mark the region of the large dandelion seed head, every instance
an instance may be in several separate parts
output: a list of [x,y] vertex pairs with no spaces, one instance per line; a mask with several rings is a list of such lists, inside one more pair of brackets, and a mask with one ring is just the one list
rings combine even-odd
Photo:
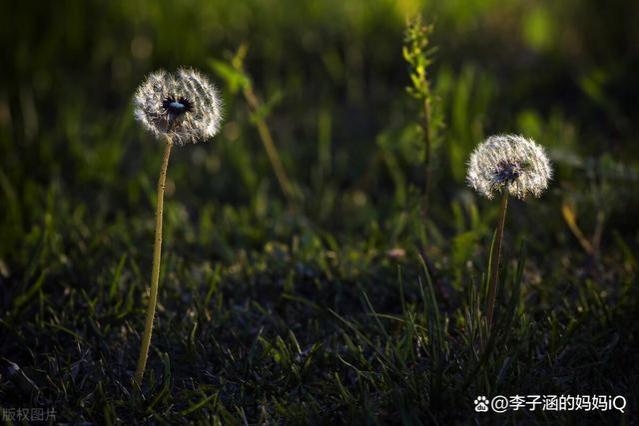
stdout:
[[221,110],[222,106],[217,90],[209,80],[194,69],[180,68],[175,75],[162,70],[151,73],[138,88],[134,97],[135,117],[148,130],[157,137],[168,137],[175,144],[194,143],[211,138],[218,132],[222,119]]
[[552,169],[548,158],[543,148],[533,141],[517,135],[497,135],[491,137],[476,147],[470,158],[467,179],[469,185],[481,194],[491,199],[498,193],[505,191],[510,195],[523,200],[529,195],[539,197],[547,187],[549,181],[552,177]]

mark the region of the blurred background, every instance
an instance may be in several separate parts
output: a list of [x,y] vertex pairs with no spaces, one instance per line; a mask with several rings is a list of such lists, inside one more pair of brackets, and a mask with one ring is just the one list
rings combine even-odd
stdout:
[[[498,390],[511,393],[622,394],[636,401],[637,328],[639,173],[639,2],[616,0],[321,0],[147,1],[135,0],[0,1],[0,361],[18,364],[33,381],[15,385],[2,369],[0,402],[19,409],[34,395],[64,419],[137,422],[153,408],[175,423],[184,413],[228,415],[226,423],[259,423],[263,412],[299,424],[311,412],[328,419],[380,415],[381,422],[432,415],[426,422],[457,423],[472,410],[474,397]],[[133,120],[132,95],[147,74],[159,68],[174,71],[179,65],[197,68],[214,80],[225,101],[225,124],[214,140],[172,150],[165,198],[163,272],[149,373],[149,407],[127,396],[143,319],[153,244],[155,189],[164,147]],[[510,202],[504,243],[505,291],[514,323],[504,322],[505,342],[486,365],[475,368],[481,314],[478,295],[499,204],[479,197],[465,183],[466,163],[473,147],[494,133],[521,133],[546,147],[555,169],[554,179],[542,199]],[[407,19],[420,15],[434,26],[427,76],[432,85],[435,129],[428,221],[420,213],[425,177],[420,102],[407,94],[410,69],[402,54]],[[291,206],[279,187],[255,125],[265,119],[290,178],[303,196]],[[433,280],[432,300],[426,299],[418,253],[425,254]],[[529,240],[525,268],[512,279],[519,240]],[[237,85],[248,80],[261,105],[254,114]],[[241,45],[247,50],[241,74],[228,65]],[[393,359],[407,359],[402,371],[390,374],[381,349]],[[446,359],[441,370],[431,360]]]
[[[637,243],[636,213],[639,199],[639,147],[637,143],[639,80],[639,3],[631,1],[438,0],[301,1],[287,0],[217,1],[65,1],[50,2],[2,1],[0,85],[0,178],[2,243],[0,249],[5,278],[26,268],[23,260],[39,236],[35,229],[56,228],[69,245],[74,232],[103,232],[127,240],[127,231],[138,229],[144,239],[151,227],[154,190],[162,148],[132,120],[132,94],[149,71],[194,66],[210,76],[224,93],[225,123],[222,133],[210,143],[176,149],[170,165],[167,216],[168,240],[201,258],[233,259],[235,247],[258,247],[289,232],[300,222],[258,226],[279,218],[286,207],[243,98],[216,69],[215,62],[228,61],[242,43],[248,47],[244,68],[268,113],[267,119],[289,175],[305,194],[303,217],[315,226],[338,233],[338,238],[367,239],[376,228],[389,248],[410,231],[405,212],[415,210],[423,182],[423,147],[418,129],[419,105],[404,92],[410,80],[402,52],[406,19],[420,14],[435,27],[431,42],[436,49],[429,75],[444,127],[433,152],[432,243],[448,246],[486,236],[495,215],[481,215],[487,226],[468,229],[476,201],[492,212],[492,203],[481,202],[464,185],[465,166],[470,150],[487,135],[504,132],[521,133],[546,146],[556,167],[556,177],[545,200],[515,205],[514,225],[546,220],[543,231],[533,226],[541,245],[562,242],[578,250],[600,229],[606,227],[604,242],[619,236],[631,247]],[[454,254],[460,263],[471,254]],[[566,226],[572,216],[577,230]]]

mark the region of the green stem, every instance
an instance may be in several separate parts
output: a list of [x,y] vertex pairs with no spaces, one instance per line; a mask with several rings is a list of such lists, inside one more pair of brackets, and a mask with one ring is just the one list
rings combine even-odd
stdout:
[[502,196],[499,214],[499,220],[497,225],[494,245],[491,254],[490,277],[488,292],[487,307],[487,326],[491,331],[498,284],[501,248],[508,202],[508,193],[506,190]]
[[423,113],[424,115],[422,125],[425,149],[425,176],[424,193],[422,203],[422,218],[425,227],[428,218],[429,202],[429,196],[431,184],[431,150],[432,152],[431,143],[431,135],[430,131],[431,119],[430,94],[427,94],[424,99],[423,104],[424,109]]
[[257,129],[266,152],[279,184],[282,191],[289,201],[293,202],[295,198],[295,191],[286,173],[285,169],[278,152],[269,129],[264,119],[259,116],[260,102],[250,85],[244,88],[243,93],[255,117],[255,121]]
[[163,203],[166,177],[169,159],[172,146],[172,140],[167,137],[161,171],[158,181],[157,192],[156,218],[155,237],[151,280],[150,297],[148,302],[144,334],[142,340],[136,372],[134,378],[134,384],[140,387],[143,379],[146,364],[151,340],[158,293],[161,259],[162,236],[163,214]]

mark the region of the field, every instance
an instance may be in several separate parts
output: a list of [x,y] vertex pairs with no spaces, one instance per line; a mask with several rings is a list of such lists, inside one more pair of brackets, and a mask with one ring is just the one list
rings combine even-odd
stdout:
[[[56,2],[2,2],[0,88],[0,418],[4,423],[135,424],[605,424],[637,424],[639,373],[639,105],[639,4],[613,0],[603,7],[592,0],[350,1],[64,1]],[[134,120],[133,95],[148,74],[159,68],[172,72],[182,65],[198,69],[217,85],[224,104],[223,127],[212,140],[175,147],[170,158],[164,203],[164,231],[158,303],[146,372],[140,390],[132,385],[145,319],[153,259],[156,190],[164,146]],[[555,172],[541,198],[511,199],[506,218],[493,327],[486,320],[491,255],[501,202],[477,194],[465,181],[472,149],[492,134],[521,134],[544,146]],[[589,407],[562,410],[515,408],[512,397],[589,396]],[[431,29],[420,50],[410,45],[407,29],[419,15]],[[477,412],[478,396],[510,398],[504,413]],[[605,410],[591,402],[601,394],[616,402]],[[411,53],[425,61],[421,76],[410,61]],[[274,169],[269,136],[283,165]]]

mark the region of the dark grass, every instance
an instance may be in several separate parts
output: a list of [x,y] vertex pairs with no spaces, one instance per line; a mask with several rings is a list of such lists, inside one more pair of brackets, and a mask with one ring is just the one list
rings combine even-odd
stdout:
[[[400,261],[389,259],[383,231],[375,224],[362,231],[372,242],[342,240],[299,216],[276,210],[260,220],[247,210],[245,219],[225,220],[223,214],[210,216],[219,228],[257,230],[273,236],[235,251],[232,263],[200,252],[214,249],[214,238],[202,248],[177,245],[178,237],[167,238],[157,321],[143,398],[131,395],[130,379],[135,365],[143,320],[143,287],[147,282],[152,213],[142,214],[139,228],[129,228],[124,220],[99,226],[93,233],[81,214],[67,210],[57,193],[42,225],[35,225],[20,249],[24,251],[25,264],[9,272],[23,280],[3,280],[2,350],[4,359],[18,363],[35,386],[22,385],[13,377],[3,377],[2,398],[4,406],[53,405],[62,419],[174,422],[187,416],[191,419],[219,418],[223,422],[320,422],[352,420],[359,422],[451,422],[474,418],[472,401],[479,394],[620,394],[628,397],[633,411],[638,357],[636,347],[637,282],[628,271],[634,258],[622,258],[620,249],[610,248],[596,270],[574,246],[553,248],[552,252],[528,257],[521,271],[515,272],[524,258],[507,264],[508,275],[497,313],[497,332],[487,354],[481,354],[477,285],[481,282],[481,269],[472,266],[457,289],[448,265],[438,265],[431,283],[409,239],[396,242],[410,253]],[[504,415],[504,419],[558,421],[570,418],[566,413]],[[628,417],[607,413],[586,414],[591,421],[629,421]],[[516,248],[510,243],[508,252],[512,258]],[[488,264],[481,254],[478,263]],[[186,233],[191,225],[180,225]],[[429,257],[438,264],[440,256]]]
[[[433,79],[446,127],[435,150],[429,223],[421,223],[422,157],[415,104],[402,90],[409,80],[401,55],[403,19],[380,5],[370,11],[346,8],[337,20],[328,9],[297,5],[285,13],[261,3],[250,13],[238,6],[201,6],[226,32],[208,24],[193,7],[146,6],[157,14],[142,19],[147,28],[141,31],[126,3],[114,3],[99,17],[87,6],[71,3],[66,6],[96,26],[41,17],[50,44],[41,40],[36,26],[25,25],[24,35],[5,53],[14,59],[1,88],[0,178],[0,404],[1,408],[55,407],[57,421],[78,423],[357,424],[556,423],[636,424],[639,368],[637,186],[636,111],[614,89],[625,72],[609,73],[609,90],[589,97],[552,90],[558,86],[579,91],[569,76],[571,48],[560,44],[539,50],[505,36],[495,41],[500,29],[489,16],[503,16],[503,9],[483,5],[485,43],[456,28],[464,11],[437,6],[440,21],[433,36],[440,46]],[[291,177],[303,192],[304,202],[292,209],[279,191],[245,104],[225,86],[226,127],[214,143],[175,149],[169,167],[158,313],[142,395],[132,393],[131,379],[138,354],[151,266],[155,188],[162,148],[136,127],[131,117],[130,94],[147,70],[176,63],[195,65],[212,74],[211,59],[225,59],[210,48],[234,50],[243,39],[250,39],[247,71],[252,73],[257,93],[267,99],[285,93],[266,116]],[[499,131],[526,132],[548,147],[558,174],[542,200],[512,201],[507,218],[495,331],[489,339],[481,325],[489,249],[498,206],[465,190],[463,171],[468,152],[481,136]],[[575,413],[521,410],[496,416],[474,413],[475,397],[502,395],[623,395],[629,400],[625,412]],[[596,233],[598,215],[604,217],[595,254],[585,252],[560,213],[564,204],[570,205],[587,239]],[[154,42],[153,54],[141,62],[130,58],[130,38],[141,34]],[[529,78],[539,67],[520,57],[502,63],[499,51],[519,48],[546,68],[540,83]],[[179,41],[161,32],[170,21],[190,23],[195,29]],[[568,23],[580,33],[597,17],[586,7]],[[633,58],[606,58],[604,70],[623,69]],[[476,45],[492,56],[494,70],[475,60]],[[543,3],[555,20],[574,9],[570,2],[557,10]],[[527,14],[512,5],[508,16],[525,22]],[[603,38],[617,36],[613,24],[598,30]],[[29,8],[12,5],[18,23]],[[25,47],[33,50],[32,62],[20,62]],[[601,57],[596,45],[580,58]],[[60,56],[45,70],[51,51]],[[117,70],[122,57],[128,71]]]

